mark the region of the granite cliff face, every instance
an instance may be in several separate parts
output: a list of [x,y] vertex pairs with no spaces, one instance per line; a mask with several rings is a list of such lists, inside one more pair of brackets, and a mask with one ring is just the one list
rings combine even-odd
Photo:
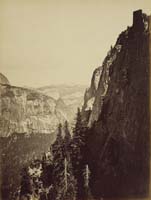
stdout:
[[94,73],[90,89],[85,93],[85,102],[83,108],[83,112],[86,113],[88,108],[86,106],[93,97],[93,106],[89,110],[89,117],[87,118],[89,129],[87,144],[88,158],[87,158],[91,173],[90,185],[92,193],[95,197],[113,197],[117,196],[122,197],[139,196],[147,196],[149,183],[149,52],[150,22],[150,18],[144,14],[139,10],[133,13],[133,25],[120,34],[114,47],[109,52],[103,63],[102,67],[95,70],[96,72],[98,69],[100,78],[97,89],[93,86],[95,81],[95,71]]
[[18,87],[16,87],[8,85],[2,85],[2,83],[0,87],[1,95],[1,104],[0,127],[0,135],[3,136],[7,136],[15,132],[17,133],[21,133],[25,132],[30,133],[51,133],[55,131],[57,124],[65,120],[64,116],[56,109],[56,101],[50,97],[47,96],[39,93],[33,90],[26,89]]
[[[62,98],[55,99],[50,96],[53,96],[53,93],[50,89],[48,94],[42,89],[30,89],[19,87],[11,86],[7,79],[4,75],[0,74],[0,97],[1,95],[0,104],[0,136],[8,136],[14,133],[23,133],[25,132],[29,134],[32,133],[54,133],[59,123],[63,123],[66,120],[72,122],[74,118],[78,106],[82,105],[82,100],[83,96],[75,97],[75,91],[72,90],[68,96],[66,95]],[[54,86],[53,89],[54,91]],[[48,92],[48,87],[47,90]]]
[[91,82],[90,88],[86,89],[84,97],[83,113],[85,111],[93,110],[92,109],[94,103],[96,92],[97,91],[99,82],[103,67],[101,67],[103,66],[99,67],[94,70]]

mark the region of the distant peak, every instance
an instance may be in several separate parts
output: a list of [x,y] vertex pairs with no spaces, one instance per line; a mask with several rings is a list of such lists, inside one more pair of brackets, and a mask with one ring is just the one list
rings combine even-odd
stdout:
[[9,81],[8,81],[7,77],[5,77],[1,72],[0,75],[0,84],[3,84],[10,85]]

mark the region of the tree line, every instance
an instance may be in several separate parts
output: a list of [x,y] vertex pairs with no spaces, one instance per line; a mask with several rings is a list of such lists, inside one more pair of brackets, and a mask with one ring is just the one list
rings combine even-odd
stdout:
[[50,148],[50,156],[48,159],[45,153],[40,162],[39,160],[39,165],[37,165],[38,161],[36,162],[35,167],[40,170],[38,176],[34,177],[29,174],[29,167],[24,168],[22,175],[21,184],[19,194],[20,195],[16,196],[19,200],[23,200],[27,199],[32,200],[81,200],[87,199],[90,197],[89,182],[89,171],[88,166],[85,160],[87,128],[86,123],[82,121],[81,112],[78,107],[75,124],[72,131],[72,135],[69,129],[69,125],[67,121],[63,125],[59,123],[56,138],[54,142]]

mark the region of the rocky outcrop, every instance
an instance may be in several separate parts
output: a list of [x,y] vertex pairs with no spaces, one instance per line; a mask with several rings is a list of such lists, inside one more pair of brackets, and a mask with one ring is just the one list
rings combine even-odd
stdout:
[[128,27],[126,31],[122,32],[119,36],[115,45],[109,52],[103,63],[99,82],[98,89],[90,93],[94,93],[94,102],[90,116],[88,120],[89,130],[87,145],[88,162],[91,173],[90,185],[92,193],[95,197],[139,197],[148,195],[149,179],[149,39],[150,33],[149,28],[150,18],[144,14],[139,10],[133,13],[133,23],[132,27]]
[[111,46],[111,48],[103,62],[102,66],[99,67],[94,70],[91,82],[91,84],[90,88],[86,90],[84,98],[84,103],[82,111],[84,117],[88,123],[88,125],[90,128],[92,124],[97,120],[101,110],[103,100],[108,88],[108,83],[110,79],[109,72],[110,67],[112,64],[116,59],[121,50],[122,46],[119,40],[116,44],[113,49]]
[[96,90],[97,91],[100,78],[100,76],[102,72],[102,67],[99,67],[94,70],[91,82],[90,88],[86,89],[84,97],[84,100],[83,111],[92,110],[92,107],[94,102],[94,98],[96,94]]
[[84,96],[84,102],[82,108],[82,115],[83,121],[84,121],[88,122],[91,115],[91,114],[95,100],[96,93],[98,88],[100,77],[102,73],[103,67],[101,66],[97,68],[96,68],[93,73],[91,81],[91,83],[90,87],[86,89]]
[[108,86],[108,85],[110,78],[109,73],[110,67],[116,59],[120,52],[122,47],[121,43],[118,41],[114,47],[113,49],[112,47],[108,53],[108,54],[103,63],[102,68],[100,75],[100,78],[98,83],[98,87],[95,93],[96,93],[94,100],[94,106],[92,107],[92,111],[89,119],[88,126],[91,127],[92,123],[98,119],[101,109],[103,100],[107,92]]
[[8,80],[1,72],[0,74],[0,84],[10,85],[9,81]]

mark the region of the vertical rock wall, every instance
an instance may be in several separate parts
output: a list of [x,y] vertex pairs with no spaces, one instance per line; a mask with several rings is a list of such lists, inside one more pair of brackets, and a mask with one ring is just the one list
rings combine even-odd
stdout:
[[121,33],[116,43],[115,47],[111,50],[110,54],[106,57],[98,88],[95,96],[95,100],[89,120],[89,127],[90,125],[87,144],[88,158],[88,162],[91,172],[91,178],[90,185],[93,195],[97,197],[136,197],[147,196],[149,187],[149,58],[149,24],[150,18],[144,14],[140,10],[133,13],[133,26]]

